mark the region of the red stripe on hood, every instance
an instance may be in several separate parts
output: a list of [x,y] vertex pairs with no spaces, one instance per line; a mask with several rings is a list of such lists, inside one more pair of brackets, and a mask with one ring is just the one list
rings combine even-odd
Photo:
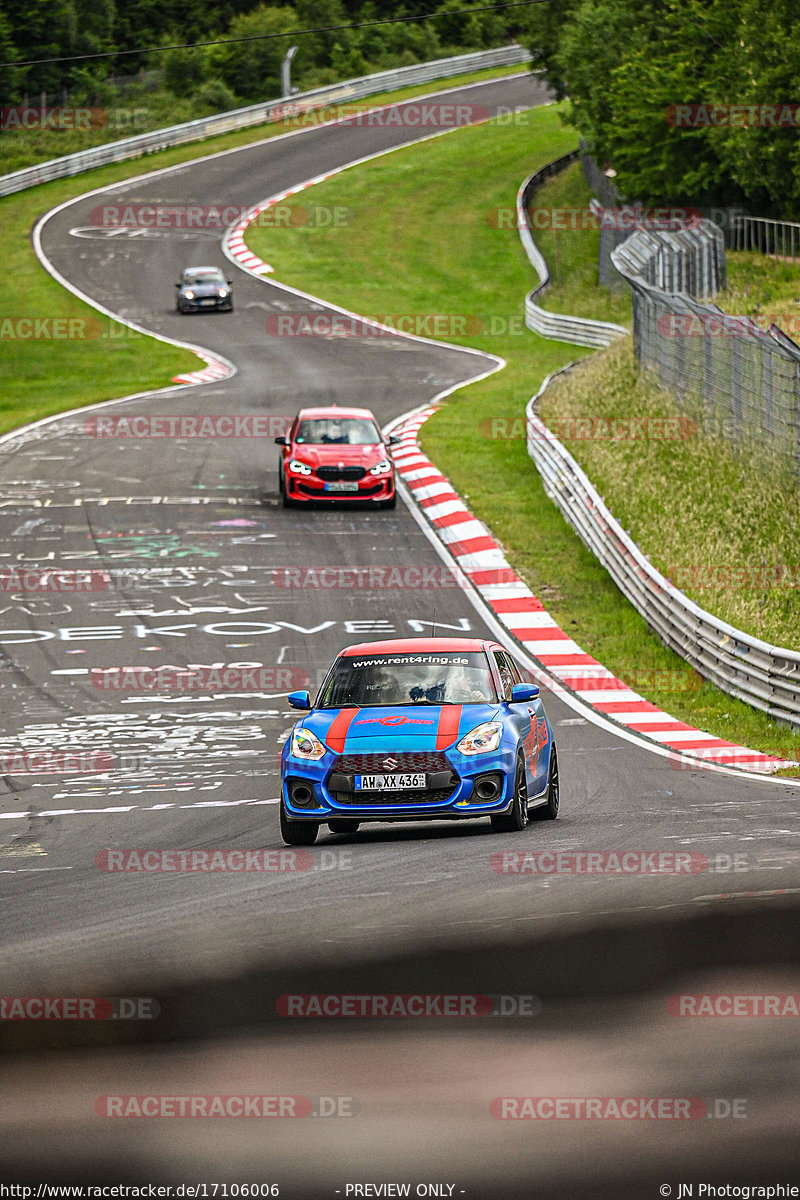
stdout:
[[462,705],[442,706],[439,723],[437,728],[436,749],[443,750],[453,743],[457,735],[461,719],[462,711]]
[[344,745],[350,725],[359,710],[358,708],[345,708],[334,719],[324,739],[330,749],[337,753],[343,753]]

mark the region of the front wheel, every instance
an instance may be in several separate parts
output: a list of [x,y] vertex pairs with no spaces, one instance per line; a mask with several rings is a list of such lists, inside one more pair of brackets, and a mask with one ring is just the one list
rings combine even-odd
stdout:
[[305,846],[311,845],[315,842],[319,829],[319,823],[293,820],[287,816],[283,803],[281,801],[280,810],[280,831],[285,844],[292,846],[296,845]]
[[518,832],[526,828],[529,822],[526,774],[524,758],[520,754],[517,759],[514,786],[514,799],[510,810],[506,813],[491,816],[491,824],[494,831],[499,833]]
[[349,834],[354,833],[358,830],[360,824],[357,820],[341,819],[335,819],[328,822],[329,830],[333,833]]
[[559,811],[560,796],[557,751],[554,743],[551,751],[548,781],[547,800],[545,804],[533,810],[531,817],[537,820],[553,820],[557,818]]
[[391,498],[379,502],[379,506],[384,509],[393,509],[396,507],[397,495],[395,491]]

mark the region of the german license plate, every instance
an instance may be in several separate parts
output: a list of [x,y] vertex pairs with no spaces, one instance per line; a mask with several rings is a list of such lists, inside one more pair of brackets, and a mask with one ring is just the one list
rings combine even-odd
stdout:
[[353,493],[358,491],[358,482],[342,482],[328,483],[325,484],[325,490],[328,492],[342,492]]
[[355,775],[355,786],[356,790],[380,791],[385,790],[404,790],[423,789],[426,784],[426,777],[424,773],[414,773],[410,774],[368,775]]
[[211,299],[201,299],[200,304],[204,306],[209,306],[214,305],[218,302],[213,298]]

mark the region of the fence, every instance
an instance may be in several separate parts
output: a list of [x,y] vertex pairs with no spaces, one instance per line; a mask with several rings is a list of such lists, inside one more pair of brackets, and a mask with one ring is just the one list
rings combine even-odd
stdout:
[[800,653],[784,648],[776,647],[736,629],[696,605],[654,568],[612,515],[576,461],[535,414],[535,404],[548,385],[553,375],[547,378],[527,406],[528,451],[542,477],[546,492],[585,544],[603,564],[620,589],[665,644],[687,661],[704,677],[729,694],[743,700],[778,719],[800,727]]
[[253,126],[288,115],[341,101],[352,101],[396,88],[421,84],[476,70],[528,63],[531,58],[530,52],[514,42],[509,46],[447,58],[381,72],[296,95],[289,101],[277,99],[108,143],[0,176],[0,195],[7,195],[44,182],[74,175],[92,168],[133,158],[170,147]]
[[[800,348],[774,324],[764,330],[752,318],[726,316],[716,305],[696,302],[687,291],[703,292],[713,286],[714,257],[724,256],[721,231],[704,220],[695,231],[684,231],[681,235],[637,232],[613,252],[611,260],[632,287],[634,351],[641,365],[656,372],[662,385],[676,394],[683,410],[707,430],[741,445],[756,445],[800,471]],[[678,238],[685,248],[668,263],[663,252],[664,243]],[[692,244],[700,237],[705,243],[692,257]],[[675,285],[686,288],[686,293],[661,289]]]
[[607,346],[619,337],[628,335],[628,330],[616,324],[549,312],[535,302],[549,290],[551,277],[545,260],[535,244],[531,229],[528,210],[534,193],[544,181],[563,170],[577,159],[579,151],[575,150],[551,162],[529,177],[519,189],[516,202],[517,226],[522,244],[530,261],[541,282],[525,298],[525,317],[526,327],[544,337],[591,347]]
[[796,261],[800,256],[800,223],[756,217],[744,214],[737,214],[733,219],[729,237],[729,245],[732,250],[741,251],[757,251],[766,255]]

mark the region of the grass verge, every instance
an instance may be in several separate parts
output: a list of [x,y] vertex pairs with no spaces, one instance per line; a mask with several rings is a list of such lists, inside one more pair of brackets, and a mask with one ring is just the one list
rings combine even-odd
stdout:
[[[168,386],[173,376],[204,365],[192,353],[136,334],[125,327],[98,317],[97,312],[64,289],[42,269],[32,250],[30,232],[37,219],[56,205],[92,189],[209,154],[260,141],[286,131],[284,125],[268,124],[167,150],[42,185],[0,199],[0,241],[7,279],[14,281],[13,299],[0,317],[0,384],[0,434],[36,419],[125,394]],[[434,82],[369,98],[370,106],[430,92],[439,86]],[[440,87],[449,88],[517,71],[521,68],[505,68],[443,80]],[[63,331],[66,336],[19,336],[36,330]],[[165,292],[172,304],[171,280],[165,282]]]
[[599,229],[585,228],[590,216],[589,204],[592,194],[583,176],[579,163],[574,163],[564,171],[549,180],[536,192],[530,212],[535,241],[551,272],[552,284],[538,304],[549,311],[616,323],[630,328],[632,323],[630,294],[627,287],[616,292],[598,286]]
[[[351,169],[314,189],[316,203],[347,206],[358,215],[351,225],[334,230],[299,227],[280,231],[254,226],[247,235],[252,250],[273,264],[280,279],[365,315],[408,314],[495,315],[497,332],[461,333],[453,326],[446,339],[502,355],[509,363],[503,371],[456,394],[423,428],[422,445],[479,517],[489,525],[514,566],[555,617],[583,647],[648,698],[684,720],[733,741],[789,756],[793,747],[800,756],[800,737],[705,682],[656,638],[546,496],[524,441],[524,404],[547,372],[588,352],[510,329],[507,318],[521,314],[523,297],[531,284],[531,272],[515,230],[491,228],[485,215],[513,204],[519,183],[528,173],[570,149],[572,139],[553,107],[537,109],[525,128],[490,124],[464,130]],[[504,420],[521,435],[506,439],[486,437],[493,419]]]

